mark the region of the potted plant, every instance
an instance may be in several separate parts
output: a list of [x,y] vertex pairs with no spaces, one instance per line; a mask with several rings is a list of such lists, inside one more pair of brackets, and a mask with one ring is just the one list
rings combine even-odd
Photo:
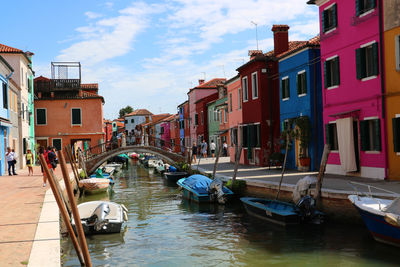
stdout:
[[295,129],[295,138],[299,140],[300,151],[299,156],[300,165],[304,167],[308,170],[310,166],[311,161],[309,156],[308,155],[308,148],[311,138],[311,123],[308,117],[306,116],[302,116],[295,119],[296,128]]

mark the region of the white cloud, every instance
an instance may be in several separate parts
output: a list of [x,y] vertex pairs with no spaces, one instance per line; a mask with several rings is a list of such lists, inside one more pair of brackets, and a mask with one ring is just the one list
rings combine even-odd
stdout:
[[95,19],[103,16],[102,14],[89,11],[84,13],[86,14],[85,15],[90,19]]

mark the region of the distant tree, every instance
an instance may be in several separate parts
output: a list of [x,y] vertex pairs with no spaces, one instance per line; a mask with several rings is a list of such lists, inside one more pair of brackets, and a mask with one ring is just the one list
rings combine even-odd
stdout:
[[119,111],[119,118],[123,118],[125,115],[130,113],[133,112],[133,108],[132,107],[128,105],[129,106],[124,107],[126,108],[121,108]]

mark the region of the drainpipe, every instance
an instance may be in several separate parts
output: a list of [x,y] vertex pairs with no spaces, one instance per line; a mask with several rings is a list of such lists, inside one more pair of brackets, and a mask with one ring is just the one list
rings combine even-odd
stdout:
[[[387,123],[385,111],[385,83],[384,76],[385,78],[384,71],[384,47],[383,42],[384,44],[383,36],[384,32],[383,17],[383,9],[382,4],[383,6],[383,0],[379,2],[378,8],[379,14],[379,29],[380,51],[380,58],[381,80],[381,97],[382,115],[384,128],[385,132],[387,128]],[[388,154],[386,150],[385,157],[385,179],[387,179],[388,175]],[[385,151],[387,148],[387,138],[384,138],[384,145]]]
[[319,62],[320,61],[315,61],[316,57],[316,50],[312,48],[313,54],[313,59],[314,63],[313,64],[313,71],[314,75],[313,80],[314,86],[313,103],[314,101],[313,110],[313,115],[315,124],[314,125],[314,139],[313,137],[314,143],[314,168],[317,168],[318,164],[318,142],[315,140],[318,140],[318,133],[317,129],[323,126],[318,125],[317,114],[317,69],[316,71],[317,66],[317,62]]
[[273,69],[273,65],[270,71],[268,69],[268,63],[267,65],[267,74],[269,97],[269,102],[270,114],[269,118],[270,124],[270,142],[271,146],[270,153],[270,157],[273,152],[274,146],[273,141],[274,143],[273,136],[273,117],[272,98],[272,90],[273,90],[272,86],[272,82],[271,73]]

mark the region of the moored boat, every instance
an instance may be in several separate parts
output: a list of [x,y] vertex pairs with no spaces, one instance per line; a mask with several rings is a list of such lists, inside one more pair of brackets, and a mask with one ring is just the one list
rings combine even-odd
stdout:
[[95,194],[107,191],[110,185],[110,181],[109,179],[99,178],[87,178],[89,179],[84,179],[79,181],[79,187],[83,189],[86,193],[93,194]]
[[223,204],[233,196],[233,192],[222,184],[222,181],[218,179],[213,180],[203,175],[197,174],[196,175],[192,175],[186,178],[179,179],[177,183],[182,189],[183,193],[183,197],[187,198],[194,201],[201,203],[213,202],[217,202]]
[[[97,234],[114,233],[119,233],[121,229],[123,223],[128,220],[126,207],[120,204],[114,202],[102,201],[92,201],[88,202],[82,203],[77,206],[83,228],[85,235]],[[71,223],[75,229],[75,222],[72,216]]]
[[169,182],[171,183],[175,183],[180,179],[184,178],[188,176],[187,172],[165,172],[164,175],[165,179]]

